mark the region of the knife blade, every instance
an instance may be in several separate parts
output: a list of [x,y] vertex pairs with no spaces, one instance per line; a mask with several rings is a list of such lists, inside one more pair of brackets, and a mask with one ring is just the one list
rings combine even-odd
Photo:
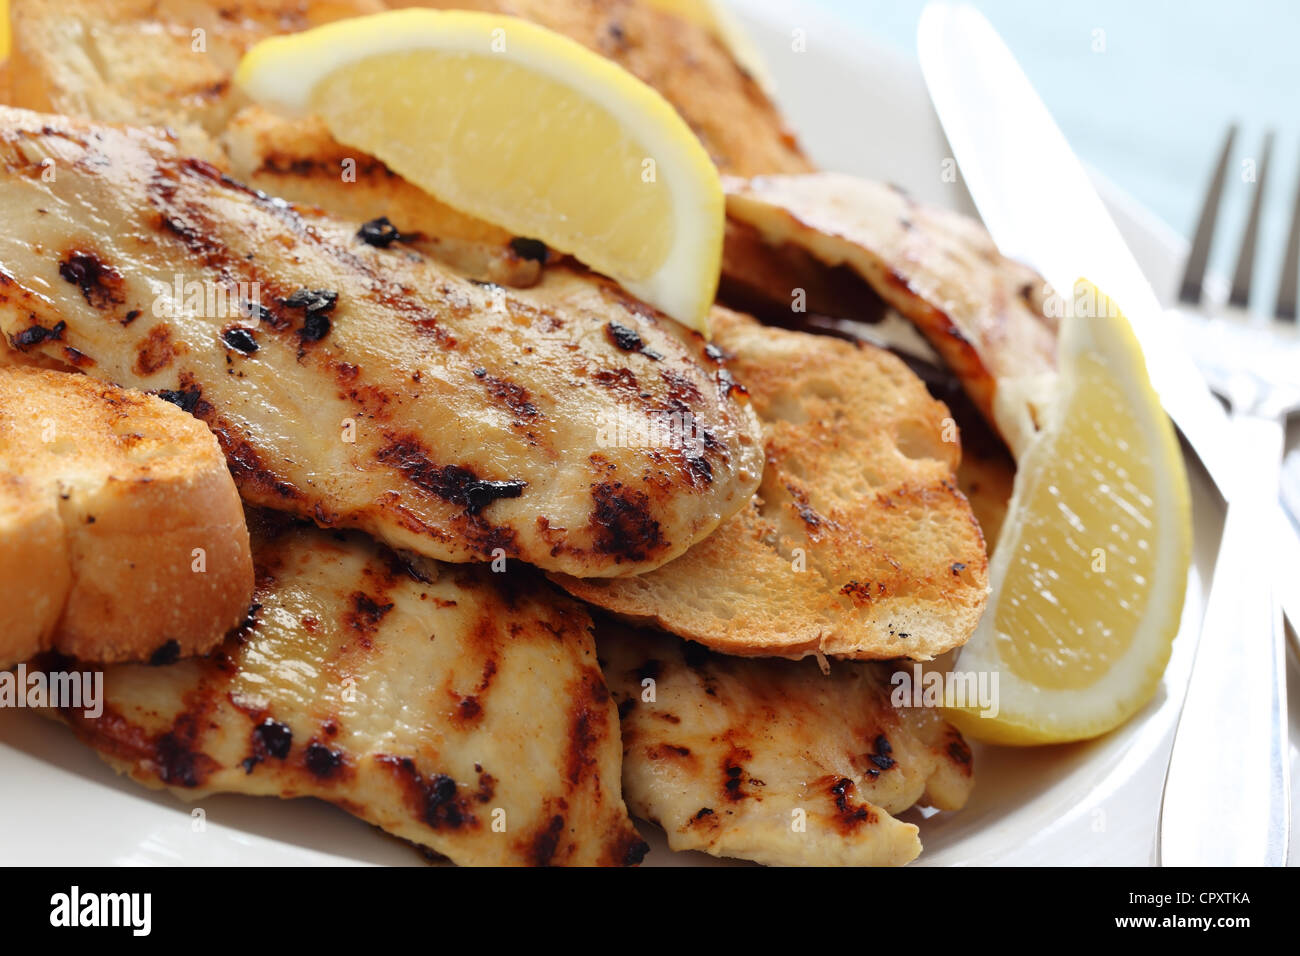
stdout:
[[[923,11],[918,30],[918,55],[927,87],[968,189],[993,239],[1004,254],[1032,265],[1058,290],[1071,290],[1078,276],[1087,276],[1120,305],[1141,343],[1153,384],[1165,408],[1231,507],[1234,497],[1243,502],[1252,492],[1250,477],[1237,467],[1229,419],[1181,343],[1177,318],[1163,309],[1078,159],[1004,42],[984,17],[971,6],[932,3]],[[1188,845],[1210,857],[1201,861],[1276,864],[1285,860],[1288,810],[1286,754],[1260,752],[1266,765],[1236,768],[1245,779],[1226,796],[1219,786],[1213,805],[1202,791],[1175,793],[1176,812],[1170,812],[1171,790],[1167,787],[1161,822],[1162,856],[1174,859],[1169,847]],[[1238,727],[1233,713],[1223,713],[1219,722],[1224,740],[1184,740],[1181,722],[1175,750],[1199,748],[1204,761],[1214,761],[1235,736],[1257,733],[1275,735],[1276,727]],[[1272,699],[1278,696],[1281,673],[1274,663],[1266,689]],[[1216,820],[1232,819],[1239,841],[1215,827]],[[1208,605],[1228,604],[1227,595],[1212,593]],[[1234,770],[1216,767],[1216,780]],[[1207,841],[1198,826],[1218,837]],[[1274,661],[1261,651],[1258,659]]]
[[980,13],[970,6],[935,3],[923,10],[918,31],[918,53],[926,84],[965,183],[988,230],[1003,254],[1034,266],[1054,288],[1066,295],[1080,276],[1087,276],[1120,305],[1141,343],[1152,382],[1164,406],[1226,499],[1237,479],[1226,414],[1183,347],[1172,317],[1167,316],[1082,166],[1047,109],[996,31]]

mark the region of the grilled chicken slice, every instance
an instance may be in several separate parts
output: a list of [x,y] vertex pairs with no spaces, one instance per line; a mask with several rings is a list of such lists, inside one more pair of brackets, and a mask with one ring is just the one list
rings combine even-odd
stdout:
[[597,666],[589,616],[575,603],[557,595],[526,568],[496,575],[485,567],[451,566],[396,554],[359,535],[333,534],[250,513],[259,583],[250,619],[211,655],[163,666],[117,665],[105,669],[103,716],[92,719],[72,709],[61,714],[76,734],[116,769],[150,788],[165,788],[186,801],[218,793],[320,798],[405,839],[466,865],[616,865],[638,863],[646,848],[627,815],[620,793],[617,713]]
[[[630,297],[610,281],[568,269],[552,269],[536,288],[511,292],[473,282],[396,244],[377,249],[356,236],[359,224],[299,214],[278,200],[253,192],[200,161],[180,158],[158,134],[0,108],[0,216],[25,227],[0,236],[0,328],[16,349],[58,357],[101,379],[161,393],[204,420],[219,438],[244,499],[332,526],[365,529],[391,545],[454,562],[514,558],[575,575],[605,576],[646,571],[682,553],[746,503],[762,475],[761,431],[749,403],[703,340]],[[696,447],[620,443],[609,426],[630,421],[650,434],[681,421],[702,438]]]
[[916,804],[952,811],[965,805],[973,783],[971,753],[959,732],[932,710],[894,708],[890,702],[889,671],[879,664],[834,662],[827,676],[812,662],[738,660],[671,637],[600,622],[597,648],[622,719],[624,796],[632,813],[662,825],[672,850],[695,850],[773,865],[899,865],[914,859],[921,850],[917,827],[895,817]]
[[[828,266],[848,266],[889,305],[916,324],[1014,454],[1020,454],[1034,435],[1055,389],[1057,324],[1046,304],[1051,294],[1041,277],[1028,268],[1003,257],[981,225],[960,215],[919,204],[896,188],[839,174],[823,173],[799,176],[763,176],[749,180],[727,179],[729,218],[757,232],[770,246],[794,246]],[[772,283],[753,279],[748,273],[769,267],[741,242],[728,244],[723,270],[729,280],[758,291]],[[781,294],[783,308],[790,307],[789,290]]]
[[767,465],[756,499],[708,538],[660,569],[636,577],[602,580],[555,577],[574,596],[638,622],[647,622],[730,655],[797,657],[813,654],[858,658],[931,658],[968,640],[987,599],[987,558],[981,531],[953,475],[960,456],[957,431],[946,408],[899,359],[883,350],[826,337],[761,326],[747,317],[717,309],[714,343],[731,354],[730,366],[748,389],[764,426]]

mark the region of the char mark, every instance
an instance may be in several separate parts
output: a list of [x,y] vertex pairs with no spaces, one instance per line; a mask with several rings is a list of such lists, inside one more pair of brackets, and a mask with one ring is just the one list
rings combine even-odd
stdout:
[[476,370],[476,377],[483,381],[488,392],[494,399],[508,408],[517,416],[523,419],[535,420],[541,417],[540,411],[530,398],[528,391],[518,384],[486,374],[479,375]]
[[[376,758],[380,764],[388,767],[404,788],[407,802],[419,820],[435,830],[459,830],[465,828],[476,828],[479,824],[470,807],[471,794],[460,789],[452,777],[439,772],[426,779],[416,767],[412,757],[385,756]],[[480,795],[486,788],[489,793],[495,781],[489,776],[480,780]]]
[[160,736],[156,741],[154,757],[156,771],[160,780],[169,785],[193,788],[200,786],[217,766],[215,761],[196,746],[200,735],[199,722],[195,714],[186,712],[178,718],[170,731]]
[[609,321],[606,326],[607,335],[615,346],[624,351],[637,351],[644,348],[644,342],[639,334],[633,329],[615,321]]
[[548,247],[544,242],[535,239],[520,237],[516,237],[510,240],[510,247],[514,254],[521,259],[545,264],[548,257]]
[[177,346],[172,340],[170,328],[166,325],[156,325],[148,333],[138,348],[134,368],[135,373],[142,376],[150,376],[170,365],[179,350]]
[[565,818],[558,814],[551,817],[545,825],[537,831],[532,842],[530,853],[532,863],[537,866],[546,866],[550,864],[558,848],[560,839],[565,826]]
[[403,238],[400,232],[387,217],[382,216],[362,224],[356,236],[367,244],[379,248],[386,248],[395,242],[399,241]]
[[69,252],[59,265],[59,274],[63,279],[79,288],[88,304],[99,310],[104,310],[124,303],[123,278],[119,272],[100,259],[95,253],[77,249]]
[[337,775],[344,765],[344,756],[342,752],[328,747],[316,741],[312,741],[306,749],[304,757],[305,766],[312,775],[319,779],[329,779]]
[[180,645],[175,639],[171,639],[159,646],[152,654],[149,659],[149,665],[154,666],[166,666],[174,663],[180,658]]
[[62,341],[66,328],[66,321],[60,321],[48,329],[37,324],[33,325],[11,337],[11,342],[14,348],[23,352],[46,341]]
[[593,486],[592,492],[595,505],[591,520],[595,533],[596,548],[602,553],[633,561],[644,561],[665,550],[668,545],[659,523],[650,513],[648,496],[642,492],[626,488],[620,482],[605,482]]
[[383,619],[394,607],[393,603],[381,603],[363,592],[357,590],[351,596],[352,609],[344,614],[344,623],[350,629],[364,636],[373,635]]
[[830,786],[830,792],[834,800],[836,811],[836,822],[843,833],[852,832],[862,825],[876,824],[878,818],[867,805],[853,806],[851,797],[856,788],[852,780],[845,778],[839,778]]
[[[246,440],[238,430],[220,419],[209,420],[205,419],[216,437],[226,457],[229,470],[240,489],[247,494],[255,492],[266,498],[280,501],[299,500],[303,498],[302,492],[293,485],[278,476],[266,466],[256,448]],[[202,413],[204,403],[199,399],[198,408]]]
[[462,507],[468,515],[478,515],[495,500],[519,498],[528,484],[521,480],[494,481],[480,478],[470,469],[456,465],[437,466],[430,461],[424,448],[412,438],[394,441],[377,453],[377,460],[396,469],[417,487],[443,500]]

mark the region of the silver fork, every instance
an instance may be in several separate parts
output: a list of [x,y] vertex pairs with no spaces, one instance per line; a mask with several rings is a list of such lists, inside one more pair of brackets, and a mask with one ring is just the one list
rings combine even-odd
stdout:
[[1173,748],[1161,814],[1160,854],[1163,865],[1284,865],[1289,832],[1289,780],[1284,640],[1278,587],[1270,559],[1280,554],[1282,515],[1277,505],[1286,415],[1300,407],[1300,339],[1296,327],[1297,245],[1300,241],[1300,190],[1297,197],[1280,287],[1271,320],[1259,321],[1248,315],[1257,238],[1273,137],[1267,134],[1257,167],[1256,187],[1226,309],[1202,308],[1203,282],[1236,134],[1235,126],[1228,131],[1199,220],[1180,293],[1184,329],[1195,360],[1212,388],[1229,403],[1240,485],[1227,493],[1230,502],[1197,652]]

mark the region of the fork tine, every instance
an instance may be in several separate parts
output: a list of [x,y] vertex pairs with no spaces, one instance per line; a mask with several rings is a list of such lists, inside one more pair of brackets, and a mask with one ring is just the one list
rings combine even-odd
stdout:
[[1257,177],[1248,220],[1236,266],[1229,301],[1230,305],[1245,309],[1248,305],[1253,273],[1255,252],[1270,155],[1273,141],[1273,132],[1266,133],[1257,167]]
[[1275,313],[1276,318],[1295,321],[1297,317],[1298,278],[1300,278],[1300,175],[1298,175],[1293,213],[1283,261]]
[[1228,165],[1237,133],[1236,123],[1229,126],[1213,176],[1201,210],[1182,281],[1179,297],[1180,302],[1193,306],[1198,305],[1201,301],[1203,281],[1207,266]]

